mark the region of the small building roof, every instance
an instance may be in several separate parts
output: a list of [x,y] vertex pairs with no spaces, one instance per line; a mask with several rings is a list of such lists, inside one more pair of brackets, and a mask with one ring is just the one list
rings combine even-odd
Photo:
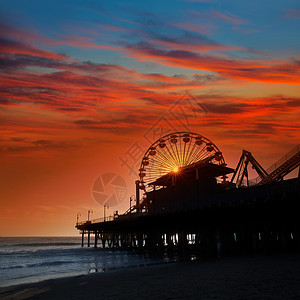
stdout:
[[224,164],[222,165],[218,165],[213,163],[200,161],[191,165],[179,168],[178,172],[174,172],[172,171],[160,177],[153,182],[149,183],[149,185],[158,186],[167,186],[172,184],[172,179],[174,176],[179,177],[183,180],[187,180],[195,176],[196,168],[198,171],[198,177],[200,180],[204,178],[213,178],[226,175],[234,172],[234,169],[228,167]]

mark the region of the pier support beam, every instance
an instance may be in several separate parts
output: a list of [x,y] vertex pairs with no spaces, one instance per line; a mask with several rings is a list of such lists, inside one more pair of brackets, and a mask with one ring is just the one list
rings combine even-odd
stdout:
[[88,230],[88,245],[86,246],[90,247],[90,230]]
[[104,249],[106,246],[106,234],[104,233],[102,233],[102,248]]
[[84,245],[84,229],[82,232],[82,236],[81,247],[85,246]]
[[95,234],[95,239],[94,248],[97,248],[98,235],[98,231],[96,229]]

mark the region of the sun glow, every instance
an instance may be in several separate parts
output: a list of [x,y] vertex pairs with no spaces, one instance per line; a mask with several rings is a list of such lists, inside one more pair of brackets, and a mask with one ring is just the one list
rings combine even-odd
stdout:
[[177,166],[176,165],[173,169],[173,172],[177,173],[179,171],[179,167]]

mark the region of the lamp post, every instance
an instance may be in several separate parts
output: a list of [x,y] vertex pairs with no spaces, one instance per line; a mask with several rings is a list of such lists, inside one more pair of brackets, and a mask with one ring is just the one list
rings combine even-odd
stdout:
[[135,196],[133,195],[131,196],[130,197],[130,214],[131,212],[132,203],[131,205],[132,201],[135,201]]
[[140,189],[140,183],[141,183],[138,179],[136,182],[135,180],[136,188],[136,211],[139,215],[140,209],[140,191],[139,193]]
[[77,213],[77,221],[76,225],[78,226],[79,217],[82,215],[79,213]]
[[88,211],[88,222],[90,220],[89,217],[90,217],[90,213],[93,213],[93,211],[94,210],[90,209]]
[[104,223],[106,220],[106,207],[108,209],[109,208],[108,204],[105,203],[104,206]]

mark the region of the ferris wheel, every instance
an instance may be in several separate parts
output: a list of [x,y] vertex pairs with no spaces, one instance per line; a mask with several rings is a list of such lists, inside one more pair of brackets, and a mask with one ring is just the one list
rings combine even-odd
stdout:
[[175,132],[162,137],[153,143],[148,149],[142,159],[139,171],[139,188],[147,192],[152,189],[151,184],[158,178],[171,172],[178,172],[182,168],[206,159],[215,164],[224,165],[225,162],[222,154],[216,145],[204,136],[195,133],[187,132]]

